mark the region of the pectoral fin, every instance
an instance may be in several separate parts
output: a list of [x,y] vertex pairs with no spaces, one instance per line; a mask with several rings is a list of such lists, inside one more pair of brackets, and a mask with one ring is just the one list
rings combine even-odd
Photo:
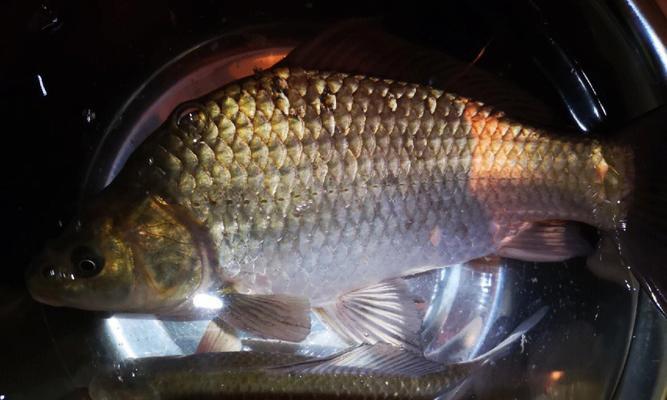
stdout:
[[342,295],[332,304],[314,309],[322,320],[342,337],[350,342],[359,344],[364,343],[373,344],[381,342],[413,349],[419,348],[419,334],[421,327],[421,318],[403,280],[398,278]]
[[223,296],[225,305],[219,319],[236,328],[262,337],[296,342],[304,339],[310,332],[310,305],[307,299],[285,295],[249,295],[237,293],[230,293]]
[[559,221],[545,221],[541,222],[526,223],[519,233],[511,237],[506,238],[502,243],[496,254],[500,256],[526,261],[541,262],[548,262],[563,261],[573,257],[586,255],[591,253],[593,249],[590,243],[582,234],[580,226],[576,223]]

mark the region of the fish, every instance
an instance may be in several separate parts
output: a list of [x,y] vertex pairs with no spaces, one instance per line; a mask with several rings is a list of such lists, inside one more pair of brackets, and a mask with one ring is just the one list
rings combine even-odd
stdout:
[[[283,354],[261,354],[274,360],[272,364],[254,368],[241,366],[259,352],[228,352],[196,354],[177,358],[159,357],[138,360],[129,364],[121,373],[105,377],[99,376],[92,382],[89,391],[92,400],[133,399],[238,398],[292,399],[299,398],[348,398],[352,399],[391,398],[416,398],[433,399],[443,388],[448,389],[460,383],[479,366],[480,361],[441,368],[439,364],[425,361],[413,353],[401,352],[391,345],[377,344],[350,351],[329,363],[318,360],[306,360],[304,365],[281,365],[287,357]],[[383,372],[392,366],[383,364],[374,365],[373,360],[386,358],[399,363],[411,364],[418,372],[402,371]],[[337,366],[343,359],[355,361],[353,366]],[[370,364],[358,365],[362,359],[372,359]],[[421,369],[431,372],[425,374]]]
[[470,360],[446,365],[424,358],[421,354],[387,344],[360,345],[327,357],[315,358],[289,353],[252,351],[205,353],[182,356],[151,357],[128,360],[111,371],[104,370],[96,374],[90,382],[88,393],[93,400],[162,399],[219,398],[241,398],[284,399],[317,398],[382,399],[389,398],[432,399],[463,387],[467,378],[483,367],[506,355],[515,343],[537,325],[548,312],[548,307],[542,307],[520,324],[503,340],[490,350]]
[[666,123],[663,107],[609,137],[573,135],[525,124],[490,105],[425,85],[363,75],[277,66],[227,85],[203,97],[180,105],[166,122],[137,148],[118,176],[36,260],[26,275],[31,297],[46,304],[95,310],[181,316],[210,312],[222,324],[266,338],[300,342],[310,333],[310,311],[349,342],[419,347],[420,314],[400,277],[492,255],[536,262],[565,260],[590,254],[595,249],[582,233],[581,224],[588,225],[617,240],[629,266],[660,307],[667,304],[665,274],[660,274],[660,251],[646,252],[647,242],[659,249],[665,238],[663,211],[665,188],[660,159],[665,146],[659,133]]

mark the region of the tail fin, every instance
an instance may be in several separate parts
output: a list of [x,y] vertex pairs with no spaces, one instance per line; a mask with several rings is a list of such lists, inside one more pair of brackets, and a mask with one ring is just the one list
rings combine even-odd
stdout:
[[[471,372],[509,353],[514,343],[520,339],[522,344],[526,333],[541,321],[548,311],[548,307],[544,306],[521,323],[515,329],[509,336],[489,351],[460,365],[466,365]],[[468,393],[468,389],[472,382],[468,379],[463,379],[452,387],[444,388],[438,393],[437,400],[452,400],[465,398]]]
[[[318,373],[322,374],[331,373],[360,375],[377,373],[379,372],[390,375],[421,376],[428,374],[440,374],[448,371],[449,365],[444,365],[426,358],[421,353],[417,353],[384,343],[378,343],[371,345],[365,344],[322,359],[303,361],[296,363],[275,367],[271,369],[303,373]],[[483,355],[461,364],[466,364],[472,367],[477,367],[505,354],[510,348],[513,343],[524,335],[538,323],[546,314],[548,307],[545,306],[521,323],[510,335],[494,348]]]
[[621,141],[630,146],[633,152],[634,166],[634,186],[626,220],[621,223],[618,230],[618,238],[621,255],[633,273],[663,313],[667,313],[667,106],[662,106],[652,111],[621,131],[619,136]]
[[507,354],[511,350],[511,345],[521,338],[525,337],[525,334],[541,321],[548,311],[548,307],[544,306],[521,323],[515,329],[509,336],[493,348],[485,353],[474,358],[468,361],[470,363],[480,363],[483,365],[493,361]]

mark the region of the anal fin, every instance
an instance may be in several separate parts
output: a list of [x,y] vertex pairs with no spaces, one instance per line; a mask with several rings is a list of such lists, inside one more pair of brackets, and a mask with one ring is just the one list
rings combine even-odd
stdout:
[[392,279],[375,285],[341,295],[335,303],[316,308],[315,311],[324,323],[330,327],[346,340],[352,343],[361,344],[385,343],[412,349],[419,349],[419,333],[421,329],[421,319],[418,315],[418,311],[402,279]]
[[236,335],[233,328],[221,321],[215,319],[210,321],[200,341],[195,353],[225,352],[240,351],[242,347],[241,340]]
[[539,262],[550,262],[563,261],[578,256],[582,256],[590,254],[594,248],[582,234],[580,225],[574,222],[554,221],[543,221],[541,222],[526,222],[517,234],[503,240],[500,247],[495,253],[500,256],[526,261]]
[[223,296],[225,304],[219,318],[226,323],[236,328],[256,335],[261,337],[296,342],[303,340],[310,332],[310,305],[307,299],[299,297],[278,294],[272,295],[251,295],[236,293],[230,293]]

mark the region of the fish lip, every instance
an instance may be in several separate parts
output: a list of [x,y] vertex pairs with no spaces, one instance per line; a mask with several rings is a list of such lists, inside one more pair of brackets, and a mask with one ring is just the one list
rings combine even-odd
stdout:
[[26,285],[28,292],[33,299],[38,302],[44,304],[56,307],[63,307],[64,303],[44,293],[46,289],[44,285],[39,283],[39,277],[28,273],[26,276]]
[[37,293],[29,287],[28,291],[30,295],[35,301],[40,303],[43,304],[55,307],[63,307],[66,305],[62,302],[58,301],[51,297],[45,297]]

